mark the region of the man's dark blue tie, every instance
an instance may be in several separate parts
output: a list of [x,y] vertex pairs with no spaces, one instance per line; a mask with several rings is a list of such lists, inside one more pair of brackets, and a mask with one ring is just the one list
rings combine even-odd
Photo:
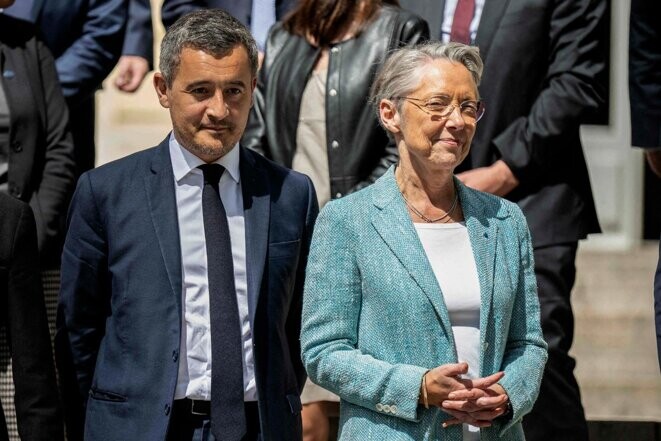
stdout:
[[246,432],[244,401],[241,337],[240,322],[234,280],[233,264],[231,244],[226,212],[219,195],[219,181],[225,169],[220,164],[207,164],[199,166],[204,175],[203,202],[203,217],[207,256],[207,266],[209,287],[212,365],[211,396],[211,431],[217,440],[240,441]]

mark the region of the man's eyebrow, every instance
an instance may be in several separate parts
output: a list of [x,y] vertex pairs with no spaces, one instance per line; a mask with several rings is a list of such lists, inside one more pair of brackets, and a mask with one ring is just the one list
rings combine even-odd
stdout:
[[185,89],[195,88],[196,87],[208,85],[210,84],[210,81],[204,80],[198,80],[185,85]]
[[246,84],[241,80],[231,80],[233,81],[229,81],[225,84],[239,86],[246,88]]

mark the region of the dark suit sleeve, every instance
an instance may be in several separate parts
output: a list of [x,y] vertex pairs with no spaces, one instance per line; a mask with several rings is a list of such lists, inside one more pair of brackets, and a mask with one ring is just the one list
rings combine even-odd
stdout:
[[70,104],[74,104],[87,97],[95,91],[113,68],[118,60],[122,49],[128,9],[126,0],[90,0],[84,25],[80,36],[56,61],[57,70],[64,94]]
[[631,113],[632,137],[632,145],[647,148],[661,148],[661,28],[659,24],[661,20],[661,3],[656,0],[631,0],[629,51],[629,86]]
[[132,55],[139,56],[148,60],[151,69],[153,66],[153,33],[150,0],[129,0],[127,24],[122,52],[122,55]]
[[286,326],[286,333],[292,361],[298,382],[299,394],[302,392],[307,376],[301,357],[301,350],[300,339],[302,308],[305,274],[314,225],[318,214],[318,206],[316,194],[314,187],[310,179],[306,175],[307,189],[307,210],[305,222],[305,229],[299,263],[298,263],[296,283],[294,290],[293,300],[289,310]]
[[15,232],[11,255],[12,259],[8,280],[8,334],[13,364],[13,375],[16,393],[15,398],[19,436],[25,441],[55,441],[63,439],[63,430],[58,401],[51,346],[41,282],[41,274],[39,270],[35,220],[31,211],[27,205],[22,204],[20,218]]
[[109,296],[107,266],[107,241],[101,215],[98,211],[89,175],[84,173],[80,179],[69,211],[68,231],[62,256],[61,287],[57,319],[56,354],[67,421],[67,431],[81,429],[83,412],[91,386],[95,365],[100,343],[105,333],[105,320],[109,313]]
[[167,29],[180,17],[194,10],[204,8],[206,2],[202,0],[164,0],[161,9],[161,19],[164,26]]
[[[553,157],[561,149],[564,133],[575,133],[580,121],[603,105],[603,88],[600,80],[607,68],[600,36],[606,21],[606,0],[563,0],[547,2],[552,5],[549,24],[549,62],[543,88],[533,102],[529,114],[518,118],[493,140],[504,161],[523,185],[525,181],[533,179],[548,162],[546,158]],[[511,88],[516,93],[516,84],[502,85]]]
[[68,109],[60,87],[52,55],[43,42],[38,39],[36,43],[38,60],[43,93],[42,100],[46,111],[44,123],[46,136],[43,169],[38,187],[35,192],[31,204],[37,205],[40,216],[39,242],[40,248],[46,256],[52,254],[52,249],[59,259],[60,236],[62,232],[65,216],[74,183],[73,143],[68,127]]

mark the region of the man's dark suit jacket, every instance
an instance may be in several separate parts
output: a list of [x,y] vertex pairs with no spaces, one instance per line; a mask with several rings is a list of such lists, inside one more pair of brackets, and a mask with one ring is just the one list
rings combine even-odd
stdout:
[[[645,148],[661,148],[661,30],[658,23],[661,18],[661,4],[656,0],[631,0],[629,51],[629,85],[631,116],[632,145]],[[654,287],[654,303],[657,340],[657,351],[661,368],[661,242]]]
[[[63,439],[62,421],[60,416],[50,340],[38,261],[36,226],[33,214],[28,205],[9,196],[0,193],[0,327],[6,327],[13,364],[13,376],[15,388],[15,402],[19,435],[23,441],[55,441]],[[0,404],[0,441],[7,441],[7,429],[2,408]]]
[[[187,13],[197,9],[208,8],[217,8],[225,10],[240,21],[250,28],[252,9],[252,0],[246,0],[164,0],[161,11],[161,16],[163,24],[167,28],[173,24],[178,18]],[[275,0],[276,12],[276,20],[281,20],[296,4],[298,0]]]
[[30,204],[36,218],[39,248],[42,253],[42,263],[59,262],[64,226],[64,220],[74,182],[73,146],[68,127],[67,107],[61,91],[51,54],[41,39],[35,36],[35,26],[24,21],[0,14],[0,70],[3,76],[2,82],[10,111],[10,134],[8,182],[9,194]]
[[[174,179],[167,139],[158,146],[90,171],[81,177],[70,209],[69,228],[63,254],[56,351],[60,354],[70,353],[80,397],[86,403],[85,439],[97,441],[164,440],[166,436],[178,374],[180,342],[182,305],[182,267]],[[240,166],[245,218],[249,315],[253,333],[256,378],[263,440],[300,440],[301,432],[299,397],[306,375],[301,362],[299,338],[304,270],[317,208],[315,192],[308,177],[278,166],[255,153],[242,148]]]
[[[501,158],[520,181],[520,186],[506,197],[518,203],[526,216],[535,247],[574,242],[589,234],[600,232],[579,134],[579,125],[583,117],[597,110],[603,103],[603,89],[599,83],[607,67],[604,60],[602,43],[598,37],[605,22],[605,2],[585,0],[486,0],[476,38],[485,67],[479,92],[486,105],[486,114],[478,125],[469,156],[456,172],[490,165]],[[446,0],[400,0],[402,7],[410,9],[428,20],[432,37],[439,38]]]

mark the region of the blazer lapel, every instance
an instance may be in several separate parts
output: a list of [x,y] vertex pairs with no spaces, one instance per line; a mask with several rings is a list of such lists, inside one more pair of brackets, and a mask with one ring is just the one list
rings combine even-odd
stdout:
[[471,194],[466,190],[465,186],[455,179],[456,186],[457,186],[472,249],[477,269],[480,288],[481,303],[480,312],[480,325],[481,347],[483,351],[486,343],[486,329],[492,310],[495,269],[495,258],[498,234],[498,227],[496,223],[484,214],[481,205],[475,203]]
[[415,282],[425,294],[434,308],[447,335],[452,337],[452,331],[448,312],[444,302],[441,290],[410,218],[406,210],[394,177],[394,168],[391,167],[382,178],[374,184],[374,204],[379,210],[372,216],[372,223],[377,232],[404,267]]
[[144,179],[148,202],[155,230],[173,293],[177,302],[179,314],[181,314],[182,268],[177,209],[174,185],[174,180],[169,151],[169,135],[157,148],[153,157],[149,174]]
[[241,147],[240,171],[242,191],[243,195],[246,249],[247,283],[249,314],[251,325],[254,331],[254,319],[259,297],[267,254],[269,235],[270,209],[270,191],[266,175],[248,151]]
[[490,46],[498,29],[501,20],[507,7],[509,0],[488,0],[485,3],[480,20],[476,37],[476,44],[480,49],[481,57],[485,64],[488,56]]

